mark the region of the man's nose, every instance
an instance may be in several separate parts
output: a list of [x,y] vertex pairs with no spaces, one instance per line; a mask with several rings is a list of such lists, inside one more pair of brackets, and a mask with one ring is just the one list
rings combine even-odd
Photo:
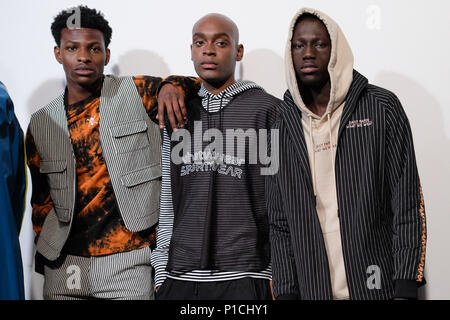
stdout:
[[90,50],[88,49],[82,48],[79,50],[78,57],[78,61],[83,62],[87,62],[91,60],[90,54]]
[[207,43],[204,47],[204,49],[203,54],[206,55],[214,55],[215,53],[215,48],[213,44],[211,43]]
[[304,49],[303,56],[304,59],[310,59],[315,58],[315,50],[313,45],[306,45]]

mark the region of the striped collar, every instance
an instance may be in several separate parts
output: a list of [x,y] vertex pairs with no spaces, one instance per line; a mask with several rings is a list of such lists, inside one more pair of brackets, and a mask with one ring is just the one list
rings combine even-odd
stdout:
[[202,106],[209,112],[216,112],[220,110],[224,107],[231,101],[233,97],[245,91],[254,88],[265,90],[255,83],[251,81],[239,80],[222,91],[216,95],[212,93],[205,88],[204,84],[202,84],[198,94],[202,99]]

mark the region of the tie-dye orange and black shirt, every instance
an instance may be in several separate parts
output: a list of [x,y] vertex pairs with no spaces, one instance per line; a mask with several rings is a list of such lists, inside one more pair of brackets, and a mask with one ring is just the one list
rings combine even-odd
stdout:
[[[68,254],[80,256],[97,256],[129,251],[149,246],[154,246],[156,235],[154,228],[140,232],[131,232],[125,226],[120,214],[101,148],[99,129],[100,90],[89,98],[71,105],[65,105],[69,131],[76,160],[77,188],[76,204],[72,227],[65,249]],[[33,210],[32,218],[36,239],[39,235],[46,217],[53,206],[46,179],[39,171],[40,159],[35,147],[33,138],[28,130],[26,141],[28,163],[32,177],[33,192],[31,202]],[[133,79],[149,116],[154,122],[157,112],[157,91],[163,79],[147,76],[138,76]],[[197,79],[171,76],[169,81],[183,91],[191,93],[198,91],[199,83]]]

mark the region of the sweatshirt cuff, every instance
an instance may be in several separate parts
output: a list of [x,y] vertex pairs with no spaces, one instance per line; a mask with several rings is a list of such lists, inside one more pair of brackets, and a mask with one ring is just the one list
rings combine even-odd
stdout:
[[299,300],[299,299],[298,295],[294,294],[282,294],[284,295],[277,296],[275,300]]
[[162,268],[155,268],[155,287],[162,285],[162,284],[165,280],[167,277],[168,272],[164,270],[166,269],[164,267]]
[[417,299],[418,292],[417,288],[418,288],[417,284],[415,280],[396,280],[395,283],[395,289],[394,298],[416,299]]

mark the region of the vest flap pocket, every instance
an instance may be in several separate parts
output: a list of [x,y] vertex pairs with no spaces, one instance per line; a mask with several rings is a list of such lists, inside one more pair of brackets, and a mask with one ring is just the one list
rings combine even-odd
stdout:
[[147,167],[131,172],[122,175],[121,180],[123,185],[127,187],[131,187],[150,181],[161,177],[162,173],[161,172],[161,164],[157,164],[152,166]]
[[69,223],[70,221],[70,213],[69,209],[68,209],[61,207],[54,206],[55,211],[59,221],[65,223]]
[[65,171],[67,167],[67,165],[66,161],[41,161],[40,164],[40,172],[43,173],[59,173]]
[[144,120],[140,120],[138,121],[130,122],[121,124],[110,128],[113,137],[118,138],[146,131],[147,129],[147,124]]

